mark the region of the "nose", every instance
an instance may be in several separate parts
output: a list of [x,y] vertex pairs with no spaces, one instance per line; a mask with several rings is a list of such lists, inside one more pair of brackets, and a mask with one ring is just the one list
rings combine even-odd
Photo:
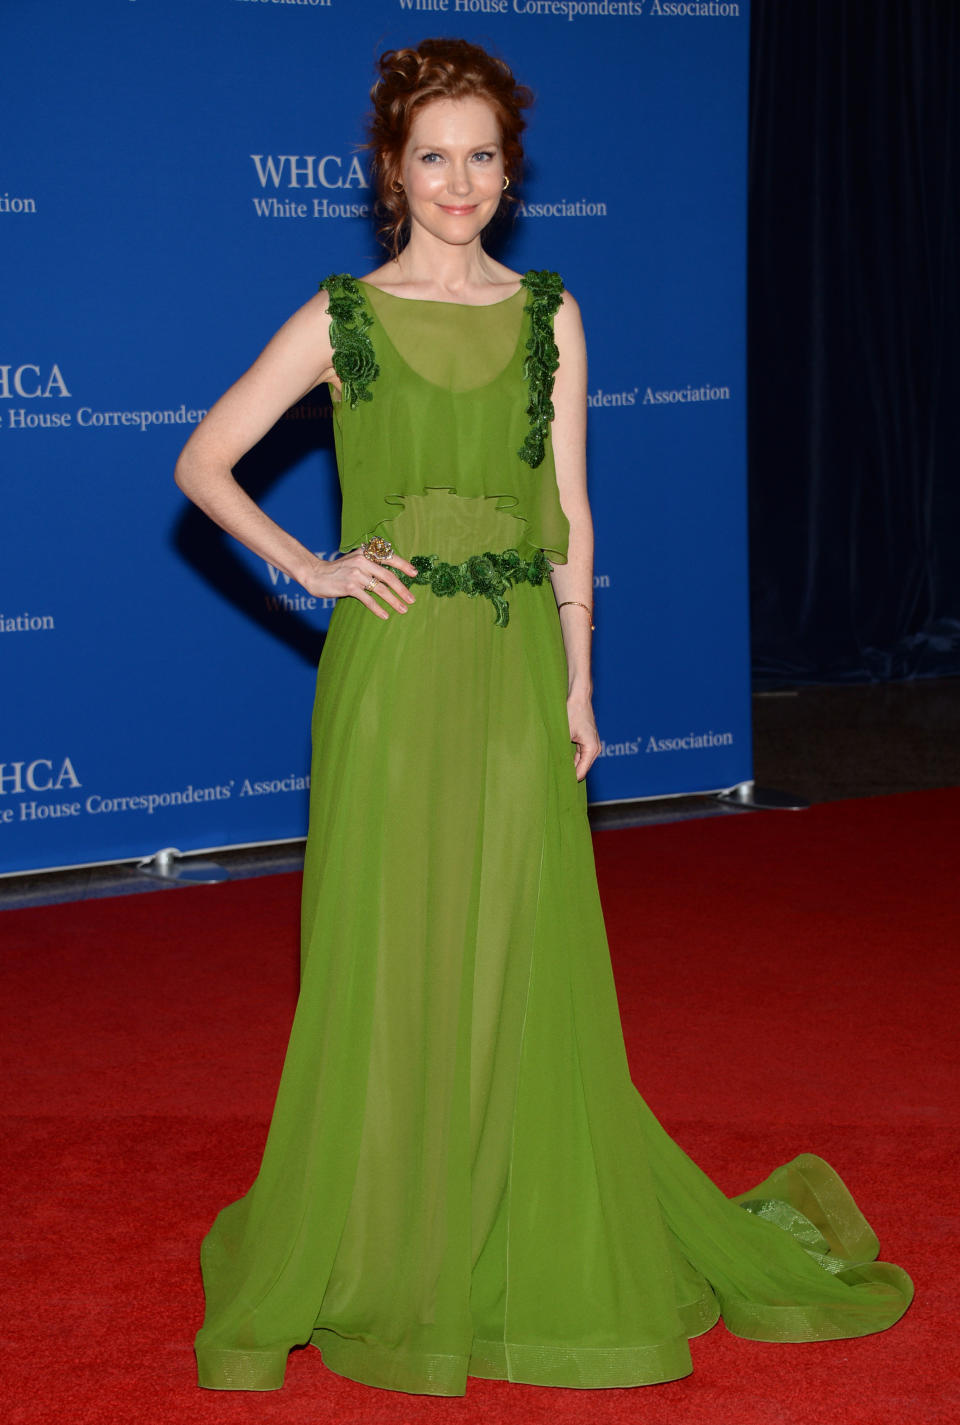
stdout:
[[462,163],[455,163],[450,166],[448,181],[448,188],[452,195],[461,197],[470,193],[472,186],[471,176],[467,165]]

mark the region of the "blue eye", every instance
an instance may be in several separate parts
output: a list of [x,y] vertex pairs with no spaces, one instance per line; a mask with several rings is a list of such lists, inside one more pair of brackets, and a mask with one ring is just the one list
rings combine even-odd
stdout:
[[[481,163],[487,163],[493,160],[496,156],[495,151],[481,150],[471,155],[473,161]],[[425,164],[430,165],[443,161],[443,156],[435,151],[430,151],[420,155],[420,161]]]

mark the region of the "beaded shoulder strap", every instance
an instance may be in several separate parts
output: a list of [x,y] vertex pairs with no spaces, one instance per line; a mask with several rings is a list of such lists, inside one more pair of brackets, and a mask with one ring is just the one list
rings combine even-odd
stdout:
[[355,410],[360,400],[369,401],[373,398],[369,387],[380,373],[373,345],[367,332],[373,320],[356,280],[348,274],[331,274],[319,284],[319,290],[329,292],[328,308],[334,369],[340,380],[343,399]]
[[523,369],[524,379],[528,382],[530,430],[518,452],[521,459],[535,469],[543,462],[545,451],[545,440],[555,413],[552,398],[555,373],[559,365],[559,355],[554,336],[553,319],[562,302],[563,281],[556,272],[530,270],[522,277],[521,284],[529,295],[523,311],[530,317],[530,334],[526,343],[526,355]]

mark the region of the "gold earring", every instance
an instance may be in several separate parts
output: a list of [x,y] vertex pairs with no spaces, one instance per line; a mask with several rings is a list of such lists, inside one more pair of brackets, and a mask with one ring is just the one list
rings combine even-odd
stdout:
[[503,191],[507,190],[510,184],[510,179],[505,174],[503,182]]
[[395,193],[400,193],[404,191],[403,184],[396,179],[394,179],[391,185],[392,189]]

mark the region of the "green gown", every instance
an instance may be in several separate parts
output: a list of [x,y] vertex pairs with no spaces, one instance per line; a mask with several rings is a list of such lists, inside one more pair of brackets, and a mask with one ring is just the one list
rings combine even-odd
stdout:
[[692,1370],[688,1341],[722,1317],[735,1335],[778,1342],[860,1336],[891,1326],[909,1305],[912,1283],[899,1267],[875,1262],[879,1244],[837,1175],[819,1158],[803,1154],[743,1197],[729,1200],[665,1133],[630,1082],[597,887],[583,785],[576,782],[565,709],[566,672],[556,604],[543,559],[563,560],[568,528],[558,501],[549,430],[555,350],[551,328],[563,287],[554,273],[528,273],[516,295],[486,307],[401,299],[344,276],[327,279],[336,367],[344,393],[333,413],[343,500],[343,550],[379,533],[424,571],[410,612],[380,621],[353,598],[337,603],[319,668],[303,915],[301,991],[262,1165],[250,1192],[220,1212],[201,1249],[207,1313],[196,1343],[201,1385],[224,1389],[276,1389],[290,1348],[312,1341],[331,1370],[372,1386],[439,1395],[462,1395],[468,1375],[566,1387],[621,1387],[677,1379]]

